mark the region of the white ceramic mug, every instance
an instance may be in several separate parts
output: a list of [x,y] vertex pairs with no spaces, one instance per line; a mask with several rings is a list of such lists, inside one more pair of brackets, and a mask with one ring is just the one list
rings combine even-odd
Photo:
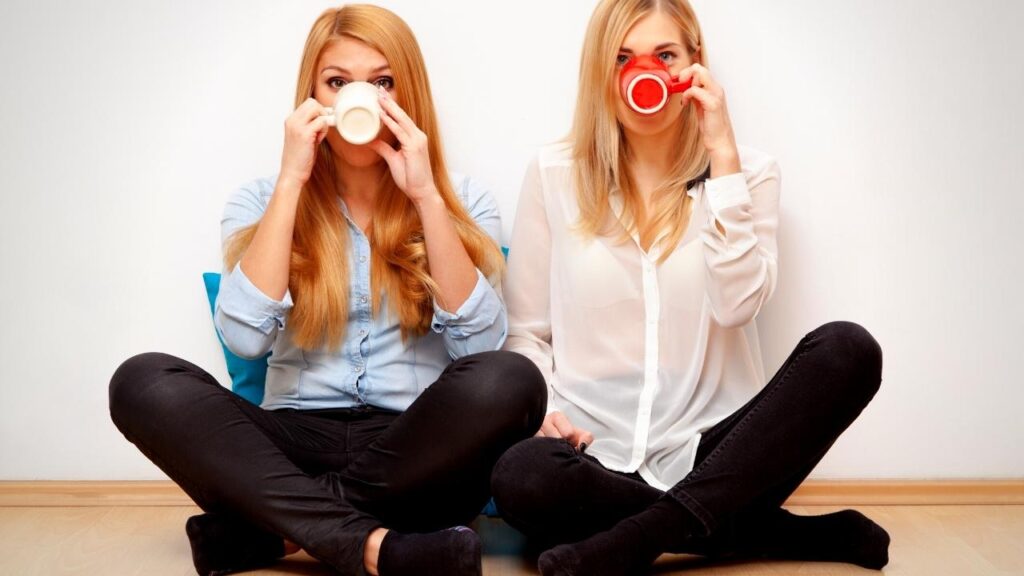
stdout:
[[336,96],[334,108],[326,108],[323,116],[329,125],[336,127],[343,138],[352,144],[363,145],[373,141],[377,136],[381,127],[378,86],[365,82],[351,82],[341,87]]

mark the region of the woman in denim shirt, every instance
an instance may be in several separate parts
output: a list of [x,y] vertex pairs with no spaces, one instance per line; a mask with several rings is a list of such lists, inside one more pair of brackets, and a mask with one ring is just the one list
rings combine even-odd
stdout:
[[[130,358],[116,371],[110,384],[111,418],[126,437],[186,491],[204,511],[186,524],[198,573],[221,573],[263,566],[300,547],[344,574],[480,574],[480,540],[466,525],[486,503],[492,465],[507,448],[537,431],[546,410],[543,377],[529,359],[500,349],[508,322],[496,287],[504,265],[497,241],[500,225],[494,198],[468,179],[447,173],[423,60],[411,30],[393,13],[373,6],[351,5],[326,11],[312,26],[302,60],[294,112],[287,118],[280,174],[244,185],[228,202],[222,223],[226,267],[214,321],[228,348],[244,357],[259,357],[271,349],[264,402],[259,408],[226,390],[201,368],[169,355],[150,353]],[[384,130],[368,145],[351,145],[326,123],[325,111],[341,87],[356,80],[376,84]]]

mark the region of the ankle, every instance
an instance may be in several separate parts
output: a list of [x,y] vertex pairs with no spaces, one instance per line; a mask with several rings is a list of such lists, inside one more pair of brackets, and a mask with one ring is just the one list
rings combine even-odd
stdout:
[[375,528],[367,537],[364,547],[364,567],[367,573],[371,576],[379,576],[378,567],[381,545],[388,532],[386,528]]

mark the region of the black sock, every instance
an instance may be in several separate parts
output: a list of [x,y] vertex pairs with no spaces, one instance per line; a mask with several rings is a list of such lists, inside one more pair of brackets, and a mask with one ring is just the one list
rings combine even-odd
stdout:
[[686,542],[693,534],[703,532],[703,527],[690,511],[670,497],[665,496],[643,512],[622,520],[611,529],[578,543],[558,546],[542,554],[538,563],[542,576],[622,576],[649,567],[662,552],[684,548]]
[[378,571],[381,576],[415,576],[430,575],[459,576],[480,576],[482,572],[481,546],[478,535],[469,528],[461,526],[424,534],[404,534],[389,530],[381,543],[378,561]]
[[781,509],[767,520],[743,534],[744,546],[763,557],[799,560],[845,562],[873,569],[880,569],[888,563],[889,535],[883,528],[859,512],[850,509],[818,516],[799,516]]
[[190,541],[194,565],[198,573],[203,576],[212,576],[250,570],[270,565],[285,554],[283,538],[267,532],[239,518],[227,514],[207,513],[190,517],[186,523],[186,532]]

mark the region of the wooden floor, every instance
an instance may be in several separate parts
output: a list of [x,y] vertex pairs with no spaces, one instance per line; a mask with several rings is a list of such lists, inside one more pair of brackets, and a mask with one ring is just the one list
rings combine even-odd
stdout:
[[[194,574],[183,526],[187,517],[198,511],[191,507],[80,507],[52,508],[17,507],[0,509],[0,575],[29,575],[38,574],[181,575]],[[891,560],[884,573],[890,575],[1024,575],[1024,506],[869,506],[857,508],[886,528],[892,536]],[[876,572],[841,564],[790,562],[765,562],[710,566],[693,557],[665,557],[659,560],[655,573],[665,575],[837,575],[872,574]],[[521,537],[501,522],[482,518],[476,527],[485,543],[484,573],[489,576],[521,576],[538,574],[520,555]],[[263,570],[252,574],[327,574],[331,573],[302,552],[282,562],[272,570]],[[790,506],[798,514],[828,513],[837,507]]]

